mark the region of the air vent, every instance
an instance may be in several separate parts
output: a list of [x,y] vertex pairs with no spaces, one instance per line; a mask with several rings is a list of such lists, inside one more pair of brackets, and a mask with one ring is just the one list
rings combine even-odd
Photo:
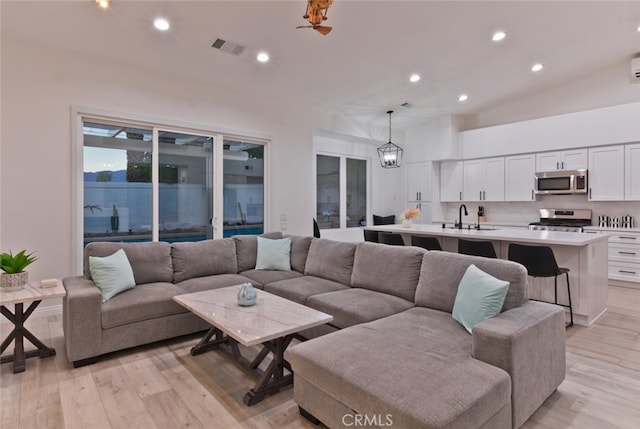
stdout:
[[408,108],[412,108],[414,106],[409,102],[405,102],[400,105],[402,107]]
[[233,42],[228,41],[218,38],[212,45],[213,48],[236,55],[240,55],[244,51],[245,47]]
[[631,78],[633,82],[640,83],[640,57],[632,59],[631,64]]

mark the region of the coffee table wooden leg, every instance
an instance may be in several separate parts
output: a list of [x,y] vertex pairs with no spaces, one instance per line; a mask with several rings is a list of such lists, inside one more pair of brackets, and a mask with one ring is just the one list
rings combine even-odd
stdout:
[[[222,331],[217,328],[212,327],[205,335],[198,344],[191,348],[190,353],[193,356],[195,356],[214,349],[218,348],[219,345],[227,341]],[[211,339],[215,336],[214,340]]]
[[[265,343],[263,349],[251,365],[257,367],[266,355],[265,350],[271,351],[273,356],[271,363],[265,371],[260,377],[255,386],[244,396],[243,401],[247,406],[251,406],[261,401],[268,395],[279,391],[293,384],[293,373],[284,375],[284,368],[291,368],[284,359],[284,352],[295,335],[289,335]],[[255,362],[261,357],[260,362]]]

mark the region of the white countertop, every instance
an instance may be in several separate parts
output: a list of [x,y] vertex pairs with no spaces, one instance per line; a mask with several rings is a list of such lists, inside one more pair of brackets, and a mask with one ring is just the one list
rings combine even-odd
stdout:
[[365,227],[365,229],[381,231],[386,231],[406,234],[427,235],[462,238],[525,243],[536,243],[550,245],[584,246],[602,240],[608,240],[607,234],[590,234],[556,231],[533,231],[521,229],[490,229],[484,230],[443,228],[437,225],[415,224],[410,228],[406,228],[399,224],[393,225],[384,225]]

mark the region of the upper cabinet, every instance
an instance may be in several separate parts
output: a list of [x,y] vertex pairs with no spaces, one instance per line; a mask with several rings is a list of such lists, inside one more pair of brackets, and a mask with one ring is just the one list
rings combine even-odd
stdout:
[[536,164],[536,155],[532,154],[505,157],[504,170],[505,168],[505,201],[535,201],[535,197],[534,190],[535,186],[534,179]]
[[462,200],[463,174],[463,161],[443,161],[440,165],[440,198],[441,202],[457,202]]
[[412,202],[431,201],[432,197],[431,192],[431,180],[432,162],[419,162],[417,163],[407,163],[407,201]]
[[624,146],[621,145],[617,146],[608,146],[588,149],[588,169],[589,201],[620,201],[625,199],[625,153]]
[[640,200],[640,144],[625,145],[625,200]]
[[504,157],[493,158],[463,161],[463,201],[504,201],[504,191],[505,187],[504,172]]
[[569,170],[586,169],[588,165],[588,149],[576,149],[563,151],[538,153],[536,156],[536,171],[540,172],[544,171]]

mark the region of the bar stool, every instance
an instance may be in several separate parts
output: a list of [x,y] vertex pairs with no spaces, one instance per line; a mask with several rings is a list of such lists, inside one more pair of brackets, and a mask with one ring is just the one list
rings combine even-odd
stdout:
[[364,234],[364,239],[365,241],[378,243],[379,241],[379,233],[378,231],[368,230],[364,229],[366,230],[363,230]]
[[395,215],[383,216],[375,215],[374,213],[373,218],[373,222],[374,226],[377,225],[390,225],[395,224]]
[[489,258],[497,258],[493,245],[491,241],[483,241],[459,239],[458,242],[458,253],[464,254],[484,257]]
[[440,244],[436,237],[423,236],[411,235],[411,245],[423,248],[429,250],[437,250],[441,251],[442,249]]
[[404,242],[401,235],[396,233],[379,232],[378,237],[378,242],[384,244],[393,245],[404,246]]
[[[527,268],[529,276],[546,278],[550,277],[554,277],[554,284],[555,304],[569,308],[570,314],[570,322],[566,327],[573,326],[573,316],[569,276],[570,269],[558,267],[553,251],[549,246],[532,246],[513,243],[509,245],[508,259],[521,264]],[[568,305],[558,303],[557,277],[563,274],[566,274],[566,279],[568,299]]]
[[315,238],[320,238],[320,230],[317,222],[315,218],[313,220],[313,233]]

